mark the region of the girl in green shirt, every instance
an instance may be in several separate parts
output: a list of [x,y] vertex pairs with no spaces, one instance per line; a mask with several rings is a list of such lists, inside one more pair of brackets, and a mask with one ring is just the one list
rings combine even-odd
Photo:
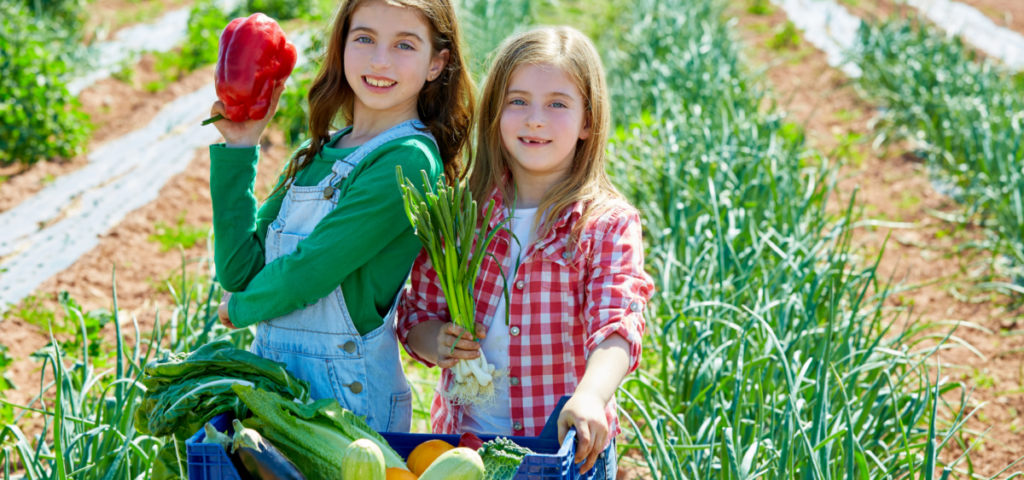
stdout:
[[[256,325],[256,337],[251,348],[254,353],[287,364],[289,370],[311,384],[312,398],[336,398],[342,406],[366,418],[371,427],[379,431],[409,431],[411,420],[411,392],[402,372],[394,329],[395,300],[421,247],[407,220],[395,176],[396,165],[408,172],[426,171],[433,182],[444,172],[451,180],[461,176],[460,159],[472,121],[472,86],[462,55],[459,28],[452,4],[443,0],[345,0],[340,7],[329,36],[323,65],[309,92],[311,139],[297,150],[268,200],[258,207],[254,194],[259,137],[276,109],[283,85],[276,88],[268,117],[236,123],[226,119],[215,122],[226,142],[210,146],[217,278],[229,293],[219,307],[221,322],[233,329]],[[331,123],[340,113],[349,127],[330,135]],[[211,114],[224,113],[223,103],[215,102]]]

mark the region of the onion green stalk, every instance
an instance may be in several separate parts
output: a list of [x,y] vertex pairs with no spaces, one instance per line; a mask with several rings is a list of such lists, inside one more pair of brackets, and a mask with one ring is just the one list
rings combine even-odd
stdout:
[[[426,171],[421,171],[426,192],[422,195],[410,180],[405,177],[399,165],[395,171],[403,196],[405,211],[427,253],[436,272],[453,322],[461,327],[476,340],[473,288],[488,247],[507,219],[501,222],[493,228],[489,228],[495,209],[495,202],[491,199],[484,210],[482,222],[478,222],[477,204],[468,188],[458,182],[449,187],[443,175],[432,189]],[[503,372],[495,372],[494,365],[488,364],[482,352],[479,358],[471,360],[460,360],[453,369],[455,382],[446,393],[449,399],[460,403],[485,404],[493,398],[493,378]]]

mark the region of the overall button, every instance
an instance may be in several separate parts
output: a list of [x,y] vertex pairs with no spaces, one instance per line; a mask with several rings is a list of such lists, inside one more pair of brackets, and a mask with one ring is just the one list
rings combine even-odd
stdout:
[[513,427],[513,428],[515,431],[519,431],[523,430],[523,426],[522,423],[517,421],[518,422],[514,422]]
[[337,347],[344,349],[347,353],[351,353],[355,352],[357,347],[354,341],[348,341],[344,345],[340,345]]
[[362,384],[357,381],[347,385],[353,393],[358,394],[362,392],[363,388]]
[[520,280],[516,282],[515,286],[516,288],[521,290],[523,289],[525,285],[524,281]]
[[329,186],[325,187],[323,191],[323,196],[325,199],[329,199],[332,197],[335,190],[335,187],[329,185]]
[[520,328],[516,326],[514,326],[510,328],[510,334],[513,336],[518,336],[520,333]]
[[518,386],[519,385],[519,381],[518,377],[510,377],[510,385],[514,386]]

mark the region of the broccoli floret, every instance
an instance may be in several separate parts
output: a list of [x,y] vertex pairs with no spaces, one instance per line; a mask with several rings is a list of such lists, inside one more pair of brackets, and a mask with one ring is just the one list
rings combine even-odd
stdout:
[[534,453],[529,449],[518,445],[505,437],[499,437],[494,440],[485,443],[477,452],[482,458],[486,473],[484,480],[511,480],[515,474],[526,455]]

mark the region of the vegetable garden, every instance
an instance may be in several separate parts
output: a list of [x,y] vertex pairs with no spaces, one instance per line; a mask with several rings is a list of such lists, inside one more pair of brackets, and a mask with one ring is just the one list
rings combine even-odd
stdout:
[[[592,37],[603,55],[612,95],[614,134],[608,148],[613,182],[643,214],[647,267],[657,286],[648,308],[642,369],[625,380],[618,393],[625,434],[619,438],[620,478],[691,479],[814,478],[1013,478],[1024,440],[1004,445],[1014,456],[979,473],[970,457],[986,440],[977,427],[986,407],[974,398],[981,382],[950,374],[948,350],[975,348],[957,337],[958,322],[921,317],[900,300],[908,287],[880,266],[886,253],[863,248],[858,236],[874,223],[856,195],[843,197],[839,186],[851,172],[850,155],[823,151],[806,124],[793,120],[751,56],[765,46],[744,45],[733,15],[770,15],[768,1],[670,0],[620,1],[460,0],[459,5],[477,82],[486,74],[487,55],[508,34],[535,24],[571,23]],[[295,462],[341,467],[341,452],[362,435],[375,446],[358,445],[369,459],[378,448],[387,467],[405,466],[383,439],[372,432],[351,434],[360,424],[322,404],[292,405],[291,399],[309,396],[269,363],[240,374],[239,354],[253,340],[251,329],[228,330],[219,323],[216,308],[223,294],[212,261],[212,233],[164,225],[162,232],[182,266],[162,287],[169,306],[140,319],[118,308],[116,278],[110,304],[93,310],[64,293],[49,303],[50,314],[35,324],[51,343],[34,353],[35,368],[29,401],[16,404],[0,396],[4,478],[185,478],[185,442],[215,414],[256,415],[244,423],[274,445]],[[850,83],[863,100],[879,107],[867,149],[900,148],[919,157],[936,188],[956,202],[952,210],[931,213],[941,222],[976,233],[963,249],[984,253],[962,276],[1013,324],[992,326],[1012,341],[1024,316],[1024,159],[1022,136],[1024,84],[1020,75],[976,54],[971,46],[912,16],[863,23],[856,50],[846,53],[864,74]],[[40,162],[83,154],[92,128],[66,84],[90,67],[90,48],[84,42],[89,3],[0,1],[0,165]],[[227,12],[217,3],[199,0],[192,7],[183,48],[157,54],[161,77],[145,88],[156,91],[216,61],[218,32],[229,19],[259,11],[279,20],[289,36],[322,28],[334,3],[299,0],[247,0]],[[311,59],[294,70],[273,125],[290,148],[305,140],[305,92],[316,72],[321,40],[315,33],[302,54]],[[409,361],[406,366],[414,392],[414,432],[426,433],[436,373]],[[294,434],[332,428],[351,433],[343,439],[324,434],[338,455],[321,455]],[[1024,410],[1024,377],[998,397]],[[26,302],[11,307],[4,322],[39,311]],[[1024,348],[1007,348],[998,353],[1024,366]],[[766,48],[779,51],[801,40],[789,22],[790,40]],[[307,420],[282,430],[282,411]],[[262,398],[251,386],[275,392]],[[10,362],[1,348],[0,371]],[[485,361],[472,374],[489,374]],[[427,215],[410,208],[411,221]]]

